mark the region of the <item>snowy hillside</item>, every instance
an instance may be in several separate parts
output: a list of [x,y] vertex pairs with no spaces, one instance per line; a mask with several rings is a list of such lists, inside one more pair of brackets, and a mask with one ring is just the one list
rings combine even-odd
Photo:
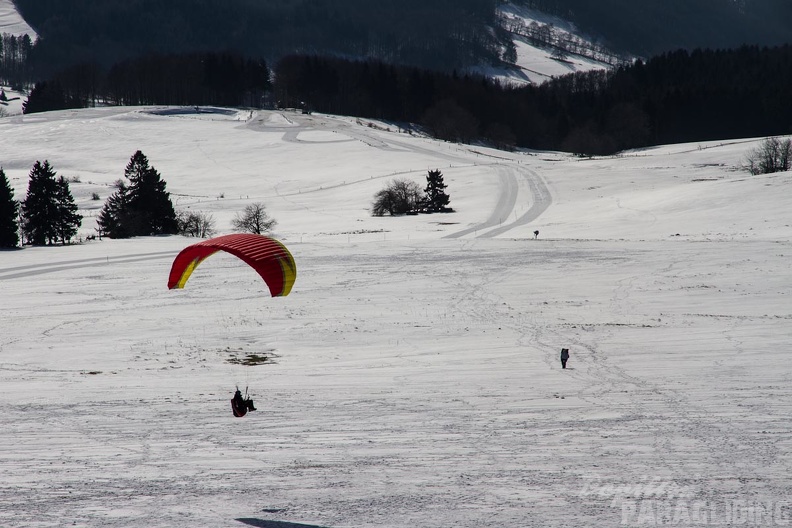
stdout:
[[[788,518],[792,467],[792,370],[787,359],[792,327],[792,223],[792,179],[789,173],[752,177],[736,169],[756,140],[658,147],[611,158],[577,159],[558,153],[509,153],[412,137],[379,124],[321,115],[215,109],[107,108],[1,118],[2,166],[21,200],[33,162],[46,159],[66,178],[85,218],[82,237],[92,234],[96,214],[135,150],[141,149],[167,182],[176,206],[213,214],[221,234],[244,205],[261,200],[279,223],[274,233],[296,257],[297,281],[289,297],[270,298],[257,274],[234,257],[218,253],[200,265],[183,291],[166,289],[171,260],[195,238],[149,237],[0,252],[0,526],[205,527],[535,527],[647,525],[776,525]],[[375,219],[367,211],[374,194],[397,175],[423,184],[428,168],[443,172],[454,213]],[[242,419],[232,417],[229,401],[235,386],[249,387],[258,409]],[[571,349],[569,368],[562,370],[558,357],[561,346]],[[269,358],[255,367],[237,364],[256,355]]]
[[[36,33],[20,16],[11,0],[0,0],[0,34],[8,34],[17,36],[27,34],[34,38],[36,37]],[[0,118],[11,115],[17,115],[22,113],[22,105],[28,94],[19,92],[8,86],[4,86],[0,85],[0,89],[4,91],[8,100],[4,101],[0,101]]]
[[36,35],[35,31],[29,26],[19,14],[11,0],[0,0],[0,34],[8,34],[16,36],[27,34],[34,38]]
[[[483,67],[473,70],[479,73],[511,83],[519,84],[528,83],[541,83],[553,77],[581,71],[607,68],[611,66],[606,62],[573,54],[562,57],[554,56],[553,48],[533,46],[524,36],[514,32],[514,39],[517,50],[517,69]],[[499,10],[500,16],[507,20],[511,21],[519,27],[528,27],[535,23],[546,28],[551,28],[560,35],[578,35],[577,29],[563,20],[546,15],[538,11],[508,4],[504,4]],[[8,33],[18,35],[27,33],[35,37],[35,32],[22,19],[11,0],[0,0],[0,33]],[[10,114],[16,109],[7,109]]]
[[597,53],[578,54],[572,53],[559,53],[559,48],[551,46],[537,46],[525,34],[532,32],[545,34],[547,39],[553,41],[575,40],[588,47],[596,47],[595,43],[579,34],[578,30],[571,24],[561,19],[530,9],[505,3],[499,10],[499,15],[512,33],[517,52],[516,69],[508,69],[484,67],[475,70],[489,77],[499,79],[510,84],[540,84],[555,77],[577,72],[611,68],[617,58],[609,54]]

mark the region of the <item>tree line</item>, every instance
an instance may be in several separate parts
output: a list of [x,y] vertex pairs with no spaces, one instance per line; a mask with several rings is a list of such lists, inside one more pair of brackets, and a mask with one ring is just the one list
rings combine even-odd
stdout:
[[786,0],[540,0],[517,0],[516,3],[558,16],[573,23],[582,33],[595,37],[612,50],[637,56],[648,57],[680,49],[712,48],[719,49],[734,48],[744,45],[774,46],[792,42],[792,3]]
[[[31,51],[31,68],[38,79],[48,78],[63,67],[84,63],[97,63],[107,68],[119,61],[152,53],[181,53],[233,50],[273,62],[287,54],[322,54],[370,59],[449,72],[485,63],[493,64],[514,57],[514,44],[496,15],[500,2],[493,0],[300,0],[285,2],[258,0],[14,0],[17,9],[41,37]],[[648,57],[678,49],[733,48],[743,45],[780,45],[792,41],[792,2],[785,0],[516,0],[512,2],[567,19],[583,32],[621,54]]]
[[19,12],[41,37],[34,47],[31,61],[41,80],[66,66],[84,63],[97,63],[107,68],[120,61],[153,53],[184,53],[230,50],[265,59],[271,62],[288,53],[321,53],[378,59],[388,62],[449,71],[482,63],[498,62],[504,49],[513,47],[507,33],[497,26],[495,16],[496,0],[298,0],[286,2],[246,0],[83,0],[78,2],[58,0],[14,0]]
[[21,231],[23,243],[33,245],[43,245],[59,243],[66,244],[76,235],[83,217],[77,213],[78,208],[71,193],[68,181],[62,176],[58,176],[47,160],[44,162],[36,161],[29,174],[29,183],[26,197],[20,202],[15,201],[10,184],[2,168],[0,168],[0,248],[11,248],[19,246]]
[[[211,237],[215,231],[215,222],[211,215],[194,210],[175,211],[166,183],[141,150],[133,154],[124,170],[124,178],[114,182],[114,191],[106,200],[97,218],[97,235],[90,235],[88,239],[107,237],[116,239],[143,236],[177,234],[196,237]],[[47,245],[71,243],[81,227],[82,219],[70,190],[69,181],[58,175],[48,161],[42,163],[37,160],[30,172],[26,197],[21,201],[16,200],[8,178],[0,166],[0,249],[17,248],[21,245]],[[233,227],[239,231],[260,234],[272,230],[277,223],[268,213],[263,202],[249,205],[232,220]],[[99,200],[96,193],[93,198]]]
[[[438,139],[464,142],[485,141],[499,148],[555,149],[584,154],[607,154],[647,145],[785,134],[792,133],[792,105],[788,104],[792,86],[792,45],[770,48],[748,46],[732,50],[681,50],[605,71],[580,72],[560,77],[538,86],[509,86],[483,76],[440,72],[373,61],[358,61],[334,57],[306,55],[288,55],[277,62],[272,83],[264,63],[230,55],[198,54],[145,57],[125,62],[94,83],[87,73],[71,69],[49,81],[36,84],[25,106],[25,113],[71,107],[90,106],[98,101],[114,104],[150,104],[258,106],[255,102],[269,99],[281,107],[306,107],[321,112],[416,124]],[[175,71],[194,71],[194,75],[166,75],[168,67]]]
[[372,203],[371,209],[373,216],[384,216],[387,212],[390,216],[409,214],[445,212],[452,212],[453,208],[448,207],[451,197],[445,192],[446,186],[442,173],[439,169],[429,170],[426,177],[427,184],[423,192],[417,183],[411,180],[400,178],[395,179],[387,184],[385,188],[377,192]]
[[151,55],[122,61],[106,69],[94,63],[76,65],[66,68],[48,80],[36,82],[23,109],[26,114],[68,108],[89,107],[97,104],[128,105],[163,104],[168,105],[204,105],[260,107],[264,102],[265,95],[271,91],[270,69],[265,61],[247,58],[235,53],[202,53]]
[[[21,244],[35,246],[72,243],[83,221],[70,189],[69,181],[64,176],[58,176],[51,164],[46,159],[43,163],[36,161],[30,172],[26,197],[20,201],[15,200],[13,190],[4,171],[0,166],[0,248],[16,248]],[[97,220],[97,230],[100,237],[121,238],[150,235],[183,233],[198,236],[190,230],[197,228],[195,224],[188,225],[187,221],[193,222],[197,219],[195,214],[177,216],[166,188],[166,184],[142,152],[138,150],[130,160],[123,173],[127,181],[119,180],[115,183],[116,190],[106,201]],[[210,225],[203,224],[202,236],[211,229]],[[198,214],[199,220],[208,220]]]
[[792,105],[788,104],[792,87],[792,45],[770,48],[748,46],[732,50],[681,50],[605,71],[580,72],[555,79],[538,86],[513,87],[479,76],[440,73],[373,62],[311,56],[287,56],[276,64],[275,98],[288,104],[304,101],[317,111],[421,124],[437,138],[466,142],[483,139],[503,148],[518,147],[562,150],[584,154],[606,154],[648,145],[792,133]]
[[[512,34],[524,38],[533,45],[540,48],[549,48],[553,50],[552,57],[563,60],[569,54],[576,55],[614,66],[624,63],[630,59],[628,55],[614,53],[601,43],[589,41],[568,31],[560,30],[550,23],[543,23],[535,21],[528,23],[521,18],[501,16],[500,25]],[[512,62],[517,62],[515,57]]]
[[30,36],[26,34],[18,36],[4,33],[0,37],[0,83],[9,84],[15,87],[20,87],[27,83],[31,78],[31,74],[29,66],[29,59],[34,44]]

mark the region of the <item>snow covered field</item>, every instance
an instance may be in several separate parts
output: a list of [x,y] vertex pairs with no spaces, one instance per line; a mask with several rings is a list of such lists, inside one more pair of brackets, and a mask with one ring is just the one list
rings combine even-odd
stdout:
[[[581,160],[559,153],[509,153],[412,137],[386,125],[329,116],[213,109],[108,108],[0,118],[0,162],[21,200],[33,162],[46,159],[66,177],[85,217],[81,237],[92,235],[95,217],[132,154],[140,148],[166,181],[176,206],[213,214],[220,234],[230,232],[230,220],[247,204],[261,200],[279,223],[273,234],[289,247],[298,265],[297,282],[288,298],[270,298],[259,276],[234,257],[217,253],[198,268],[183,291],[166,289],[171,261],[192,239],[175,236],[102,241],[0,252],[0,526],[205,527],[597,527],[665,524],[775,526],[791,519],[792,369],[788,362],[792,329],[792,178],[790,173],[751,177],[736,168],[759,140],[658,147],[614,157]],[[368,211],[373,195],[394,177],[410,177],[423,186],[428,169],[441,169],[456,213],[375,219]],[[259,410],[241,419],[232,417],[229,401],[236,385],[249,387]],[[254,354],[271,358],[256,367],[232,362]],[[568,370],[560,369],[560,347],[572,351]]]

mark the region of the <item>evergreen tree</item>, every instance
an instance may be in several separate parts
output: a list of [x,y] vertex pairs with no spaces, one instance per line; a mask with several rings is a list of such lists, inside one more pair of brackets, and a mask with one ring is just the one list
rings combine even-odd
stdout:
[[42,245],[51,244],[58,240],[59,235],[57,227],[58,213],[59,208],[57,201],[58,185],[54,171],[46,159],[43,165],[37,160],[30,173],[27,194],[21,205],[22,217],[22,231],[25,242],[32,245]]
[[123,181],[118,181],[116,185],[117,191],[109,196],[98,216],[97,222],[100,239],[102,235],[112,238],[127,238],[132,236],[127,227],[128,223],[124,217],[128,200],[127,195],[127,188]]
[[178,231],[177,217],[168,192],[166,190],[166,183],[155,168],[150,166],[147,158],[139,149],[132,157],[125,170],[125,177],[130,180],[128,204],[137,227],[137,235],[176,234]]
[[36,83],[28,98],[23,104],[23,114],[27,114],[66,109],[80,106],[69,100],[61,84],[56,81],[42,81]]
[[429,170],[427,177],[427,185],[425,190],[427,211],[434,212],[445,211],[451,198],[445,193],[446,186],[443,180],[443,176],[440,170]]
[[18,225],[18,221],[17,217],[19,209],[19,205],[14,198],[14,194],[9,182],[2,168],[0,168],[0,248],[11,248],[19,246]]
[[62,244],[69,242],[77,233],[82,221],[82,215],[77,214],[78,208],[71,193],[68,182],[63,176],[59,176],[56,182],[55,196],[56,212],[55,225],[57,234]]
[[118,190],[108,198],[98,218],[98,223],[101,233],[112,238],[122,238],[163,234],[174,234],[178,232],[178,224],[177,217],[164,181],[156,169],[150,166],[147,157],[140,151],[136,151],[125,168],[125,176],[129,181],[129,186],[120,181],[117,185]]

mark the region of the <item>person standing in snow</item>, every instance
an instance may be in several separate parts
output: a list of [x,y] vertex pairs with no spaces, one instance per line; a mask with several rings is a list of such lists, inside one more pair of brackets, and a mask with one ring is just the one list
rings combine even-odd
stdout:
[[562,348],[561,351],[561,355],[560,357],[563,370],[564,369],[566,369],[566,365],[567,361],[569,358],[569,349],[567,348]]

